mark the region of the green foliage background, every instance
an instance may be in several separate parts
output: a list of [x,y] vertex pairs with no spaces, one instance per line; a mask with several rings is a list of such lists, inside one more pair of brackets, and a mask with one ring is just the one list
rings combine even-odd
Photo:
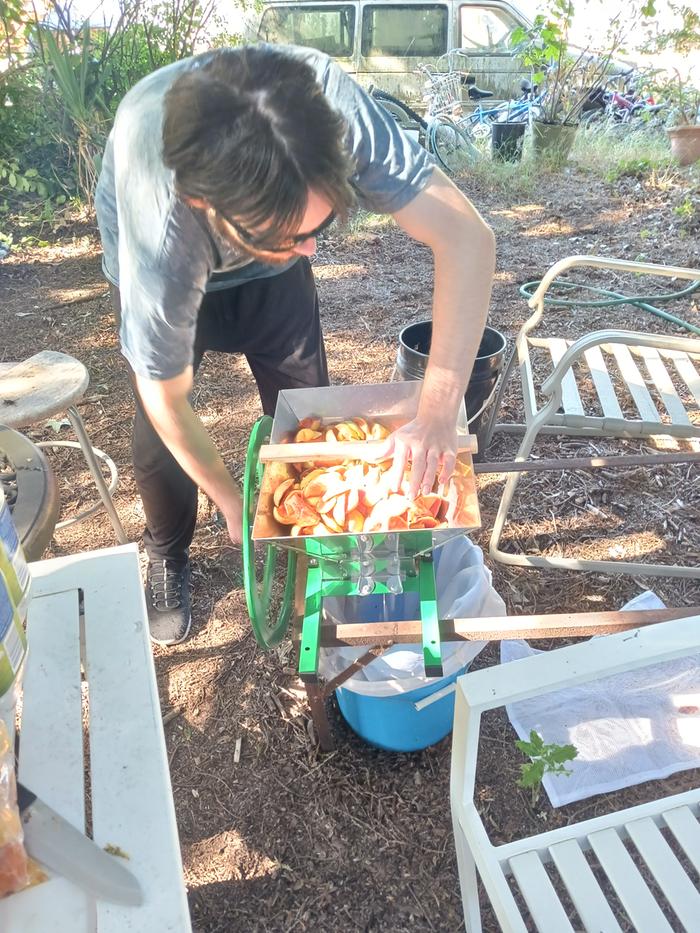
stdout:
[[49,218],[56,206],[74,198],[90,205],[102,151],[119,101],[135,83],[153,70],[208,47],[236,44],[241,38],[227,33],[223,23],[217,18],[215,0],[120,0],[120,18],[108,29],[72,21],[70,4],[51,0],[42,8],[27,0],[0,0],[0,214],[12,212],[23,206]]

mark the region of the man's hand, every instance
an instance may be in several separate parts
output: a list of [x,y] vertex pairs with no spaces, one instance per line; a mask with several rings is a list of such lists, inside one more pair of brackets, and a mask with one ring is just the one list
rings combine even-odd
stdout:
[[227,504],[226,511],[222,510],[222,514],[226,523],[229,536],[233,544],[239,546],[242,544],[243,532],[242,522],[243,510],[243,503],[241,495],[237,493],[231,499],[230,504]]
[[454,420],[449,418],[446,422],[437,418],[424,419],[419,416],[393,433],[388,440],[389,445],[388,456],[393,454],[393,464],[389,472],[389,481],[391,490],[398,491],[406,468],[410,464],[409,495],[413,499],[419,494],[425,494],[431,491],[436,475],[440,484],[447,482],[453,473],[456,460],[457,436]]

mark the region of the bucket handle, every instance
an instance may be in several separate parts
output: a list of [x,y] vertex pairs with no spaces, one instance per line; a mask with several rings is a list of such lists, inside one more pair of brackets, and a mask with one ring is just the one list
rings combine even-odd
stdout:
[[416,702],[413,704],[416,712],[419,712],[430,706],[434,703],[456,691],[456,683],[453,682],[445,687]]
[[478,411],[468,419],[468,425],[471,425],[474,421],[480,417],[493,401],[498,387],[498,379],[489,396]]
[[[470,425],[477,419],[478,419],[494,400],[500,381],[498,379],[490,394],[479,410],[469,418],[467,424]],[[394,383],[398,370],[398,366],[395,364],[390,381]]]

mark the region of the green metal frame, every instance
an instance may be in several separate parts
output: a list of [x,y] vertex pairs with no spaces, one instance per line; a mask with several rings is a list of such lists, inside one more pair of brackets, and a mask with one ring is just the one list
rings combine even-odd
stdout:
[[419,585],[423,655],[426,677],[439,677],[443,675],[441,653],[441,645],[437,604],[436,586],[432,556],[428,557],[424,556],[419,559]]
[[304,616],[302,622],[300,647],[299,652],[299,674],[301,679],[306,681],[315,682],[317,678],[321,631],[321,618],[323,595],[323,570],[321,565],[314,561],[308,566],[304,608]]
[[277,563],[278,548],[270,544],[264,545],[264,560],[262,578],[257,575],[255,546],[252,536],[258,494],[262,481],[264,466],[259,460],[260,447],[269,441],[273,420],[268,416],[263,416],[254,425],[249,441],[246,459],[243,489],[243,529],[242,550],[244,581],[247,607],[256,639],[261,648],[268,649],[280,642],[287,632],[293,608],[297,560],[297,553],[289,549],[287,560],[287,575],[281,606],[275,617],[271,619],[272,586]]
[[[315,683],[318,678],[318,665],[321,642],[322,607],[324,597],[361,596],[355,580],[339,576],[337,563],[312,558],[307,571],[304,606],[299,654],[299,676],[306,683]],[[441,643],[433,558],[422,556],[417,558],[419,571],[406,576],[403,582],[403,592],[419,592],[422,629],[423,653],[426,677],[442,677]],[[372,595],[384,595],[392,593],[382,581],[376,581]]]

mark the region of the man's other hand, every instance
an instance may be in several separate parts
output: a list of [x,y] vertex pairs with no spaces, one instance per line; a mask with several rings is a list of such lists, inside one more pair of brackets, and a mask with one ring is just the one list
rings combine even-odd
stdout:
[[226,505],[225,509],[222,509],[222,514],[226,522],[227,530],[230,538],[233,544],[240,546],[243,538],[243,527],[242,523],[243,511],[243,504],[242,497],[237,492]]

